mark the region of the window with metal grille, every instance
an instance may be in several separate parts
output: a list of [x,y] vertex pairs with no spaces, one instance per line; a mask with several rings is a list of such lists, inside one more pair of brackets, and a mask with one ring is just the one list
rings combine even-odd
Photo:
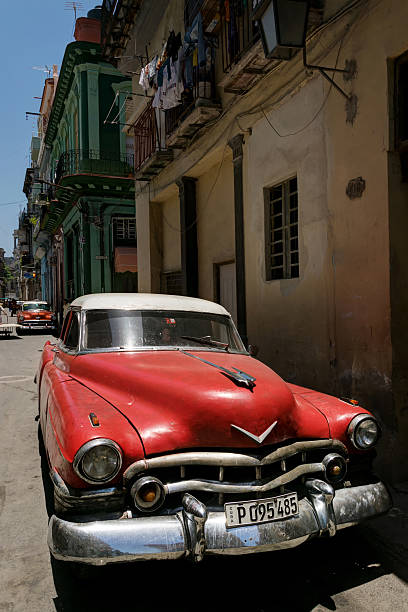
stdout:
[[161,292],[165,294],[172,295],[183,295],[182,275],[181,271],[175,271],[173,272],[166,272],[162,274]]
[[133,217],[117,217],[113,219],[113,232],[115,243],[117,243],[121,241],[136,240],[136,219]]
[[266,280],[272,280],[299,277],[299,271],[298,211],[298,199],[297,178],[295,177],[270,188],[264,189],[265,207],[265,242]]

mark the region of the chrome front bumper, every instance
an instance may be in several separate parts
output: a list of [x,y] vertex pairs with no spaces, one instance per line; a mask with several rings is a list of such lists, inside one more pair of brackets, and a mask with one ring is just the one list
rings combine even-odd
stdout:
[[167,560],[188,557],[195,561],[201,560],[205,554],[226,555],[235,555],[269,551],[295,547],[312,537],[325,535],[333,536],[337,530],[357,524],[363,520],[385,512],[391,507],[391,499],[385,485],[380,482],[368,485],[339,489],[335,494],[331,486],[320,480],[314,479],[307,481],[308,496],[299,502],[299,515],[285,520],[236,528],[226,529],[224,512],[207,512],[205,506],[189,494],[184,495],[182,511],[173,515],[74,523],[52,516],[49,524],[48,543],[51,552],[56,559],[99,565],[115,562],[126,562],[142,560]]

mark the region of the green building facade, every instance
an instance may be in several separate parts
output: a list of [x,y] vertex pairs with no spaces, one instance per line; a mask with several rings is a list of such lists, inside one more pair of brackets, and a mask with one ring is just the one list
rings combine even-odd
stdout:
[[134,163],[132,147],[121,128],[125,122],[125,101],[131,91],[131,82],[113,67],[102,60],[98,43],[77,41],[67,45],[45,136],[45,149],[39,175],[48,182],[48,202],[41,219],[41,230],[56,237],[55,246],[61,248],[63,264],[57,267],[56,274],[60,276],[54,284],[56,291],[63,294],[55,297],[54,302],[61,311],[64,298],[71,302],[75,297],[88,293],[119,291],[137,291],[137,256],[134,187]]

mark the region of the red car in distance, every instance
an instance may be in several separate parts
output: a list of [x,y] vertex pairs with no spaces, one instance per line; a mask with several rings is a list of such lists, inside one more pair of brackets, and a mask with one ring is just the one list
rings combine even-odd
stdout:
[[28,331],[39,330],[55,332],[57,328],[57,322],[55,313],[52,310],[50,305],[45,301],[23,301],[17,313],[17,321],[20,327],[16,329],[18,335],[22,335]]
[[319,536],[334,536],[336,531],[387,511],[392,504],[385,485],[372,474],[371,464],[379,434],[378,422],[367,410],[350,402],[286,383],[278,375],[247,352],[227,311],[218,304],[194,298],[149,294],[93,294],[73,300],[57,343],[46,342],[37,373],[41,434],[45,447],[54,494],[54,506],[49,524],[48,544],[56,559],[98,565],[114,562],[188,557],[198,562],[206,554],[231,555],[291,548]]

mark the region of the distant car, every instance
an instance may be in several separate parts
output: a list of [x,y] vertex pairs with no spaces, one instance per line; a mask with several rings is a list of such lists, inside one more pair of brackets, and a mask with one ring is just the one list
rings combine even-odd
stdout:
[[48,303],[44,301],[24,301],[19,305],[19,309],[17,312],[17,321],[20,327],[17,328],[17,334],[21,336],[27,331],[38,330],[46,330],[51,332],[55,332],[57,328],[57,323],[55,314]]
[[286,383],[272,370],[248,354],[227,311],[222,306],[203,300],[176,296],[141,294],[103,294],[83,296],[72,302],[57,343],[46,342],[37,373],[41,436],[44,443],[54,492],[54,506],[49,524],[48,544],[56,559],[98,565],[114,562],[187,557],[199,562],[205,554],[231,555],[291,548],[317,536],[333,536],[337,531],[389,510],[391,501],[385,485],[372,474],[371,465],[380,430],[376,420],[367,410],[350,402]]

